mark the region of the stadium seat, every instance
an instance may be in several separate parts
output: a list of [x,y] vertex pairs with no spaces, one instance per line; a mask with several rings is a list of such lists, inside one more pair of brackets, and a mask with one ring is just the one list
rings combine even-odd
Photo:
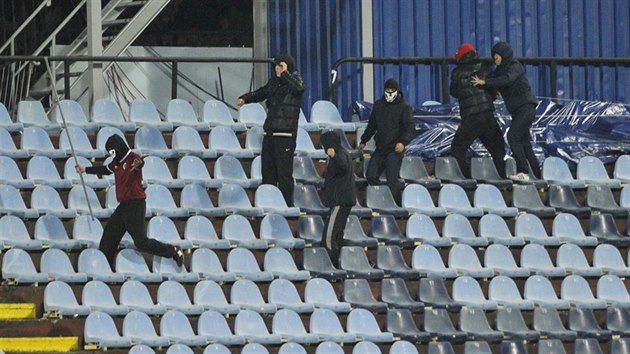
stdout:
[[57,122],[50,121],[41,102],[36,100],[24,100],[18,102],[17,106],[16,121],[24,125],[25,129],[34,126],[42,129],[53,134],[58,134],[61,129],[61,125]]
[[630,296],[623,280],[619,276],[607,274],[601,277],[597,283],[597,298],[600,300],[605,300],[609,306],[628,308],[630,308]]
[[517,278],[524,277],[528,277],[530,273],[529,269],[519,267],[514,258],[510,249],[503,245],[499,244],[492,244],[486,248],[484,255],[484,265],[488,268],[493,269],[495,273],[505,276]]
[[534,310],[534,302],[530,300],[525,300],[521,295],[514,280],[507,276],[500,275],[494,277],[490,282],[488,289],[488,299],[496,302],[500,306],[509,307],[522,310]]
[[106,98],[104,99],[98,99],[93,103],[91,117],[91,121],[97,123],[101,127],[115,127],[122,131],[127,132],[135,131],[135,123],[128,121],[124,118],[121,110],[117,103],[110,99]]
[[187,345],[188,346],[206,346],[210,340],[207,337],[195,334],[187,316],[179,311],[172,310],[168,310],[161,318],[159,327],[161,336],[168,338],[171,343]]
[[48,317],[79,316],[86,316],[92,311],[87,305],[80,305],[77,300],[71,287],[66,283],[62,281],[52,281],[46,285],[44,292],[43,307],[44,305],[44,315]]
[[244,124],[248,127],[258,126],[262,126],[267,117],[267,113],[264,107],[258,101],[253,103],[248,103],[240,107],[238,113],[238,121]]
[[156,282],[162,282],[162,278],[161,274],[154,273],[150,272],[142,254],[135,250],[131,249],[124,249],[119,251],[116,257],[115,264],[116,272],[119,273],[124,274],[126,278],[143,282],[147,282],[151,283]]
[[274,241],[258,238],[257,238],[248,220],[243,215],[233,214],[224,219],[222,227],[222,238],[230,241],[230,242],[235,244],[239,247],[243,247],[249,249],[266,249],[274,245]]
[[191,127],[187,126],[181,126],[176,128],[172,135],[171,142],[172,150],[176,151],[180,155],[191,155],[206,159],[211,158],[216,158],[217,154],[216,151],[207,148],[202,141],[198,131]]
[[444,281],[441,277],[428,277],[426,278],[421,278],[419,283],[418,292],[418,298],[427,306],[435,308],[444,308],[451,312],[459,312],[462,306],[454,301],[447,290]]
[[[355,215],[361,218],[368,218],[372,216],[373,212],[371,208],[363,206],[359,203],[358,199],[357,197],[356,205],[352,207],[351,212],[352,215]],[[355,178],[355,182],[356,184],[356,180]]]
[[376,258],[376,268],[383,270],[387,276],[403,278],[404,279],[418,279],[421,273],[414,269],[412,269],[406,262],[399,246],[385,245],[377,247]]
[[241,354],[269,354],[269,351],[263,345],[256,343],[249,343],[244,346],[241,352]]
[[30,155],[32,155],[28,150],[20,148],[20,149],[17,148],[10,133],[4,128],[0,127],[0,154],[16,159],[26,158]]
[[120,335],[112,318],[108,314],[98,311],[94,311],[88,315],[85,321],[84,332],[83,336],[85,345],[92,344],[96,344],[99,350],[106,350],[109,348],[128,348],[132,346],[132,342],[131,338],[125,337]]
[[116,302],[109,286],[103,282],[98,280],[92,280],[84,285],[81,296],[83,305],[87,305],[93,311],[100,311],[112,316],[119,316],[128,314],[130,310],[127,306],[116,303]]
[[470,170],[472,179],[476,179],[478,183],[482,183],[494,186],[502,190],[512,188],[512,180],[501,178],[491,157],[471,157]]
[[533,275],[526,280],[524,288],[524,299],[531,300],[540,307],[560,309],[564,310],[570,307],[569,301],[563,299],[559,299],[550,281],[547,277],[539,275]]
[[455,184],[465,189],[474,189],[476,186],[476,181],[473,179],[466,178],[463,174],[457,162],[454,157],[446,156],[442,156],[440,157],[436,157],[435,162],[435,177],[444,183],[451,184]]
[[[354,333],[356,336],[361,338],[363,342],[367,341],[375,343],[391,343],[394,339],[393,334],[388,332],[382,332],[373,314],[367,310],[362,308],[357,308],[350,312],[347,319],[347,329],[348,333]],[[357,353],[365,353],[360,351]],[[355,345],[355,352],[357,349]]]
[[566,269],[554,266],[548,253],[542,245],[533,243],[527,245],[522,249],[520,261],[521,267],[528,269],[531,273],[551,277],[564,277],[567,273]]
[[149,221],[147,225],[147,237],[169,244],[177,246],[183,249],[193,249],[193,243],[188,240],[182,240],[180,236],[174,221],[166,216],[154,216]]
[[344,331],[336,314],[330,310],[325,308],[321,308],[315,310],[311,316],[309,325],[310,333],[316,334],[325,341],[329,341],[343,343],[355,343],[358,339],[355,334]]
[[167,146],[161,131],[155,127],[147,125],[141,127],[135,132],[134,139],[134,147],[137,152],[142,155],[149,155],[162,158],[174,158],[178,156],[178,151],[174,149],[169,149]]
[[404,280],[400,278],[386,278],[381,281],[381,285],[379,297],[379,300],[387,303],[390,308],[398,308],[396,309],[404,308],[414,312],[421,312],[424,308],[424,303],[414,300],[411,296]]
[[377,246],[379,241],[376,238],[368,237],[365,233],[361,225],[359,218],[355,215],[349,215],[344,229],[343,236],[343,245],[348,246],[358,246],[368,248],[373,248]]
[[[86,185],[85,190],[82,186],[78,185],[72,188],[68,194],[68,209],[77,211],[76,213],[81,214],[79,217],[83,216],[99,218],[101,219],[108,218],[113,214],[113,210],[101,206],[99,199],[95,191],[90,187]],[[100,241],[100,234],[99,239]]]
[[245,143],[245,148],[253,151],[255,155],[260,155],[262,149],[264,132],[262,126],[253,126],[246,132]]
[[194,354],[194,351],[188,346],[184,344],[180,344],[176,343],[177,344],[173,344],[167,349],[166,354]]
[[577,165],[576,174],[577,179],[585,181],[588,184],[606,185],[610,188],[621,188],[621,181],[614,178],[610,178],[602,161],[598,157],[592,156],[585,156],[580,158]]
[[310,247],[318,247],[321,243],[324,226],[323,218],[319,215],[310,215],[302,215],[298,218],[297,235],[299,238],[304,239],[306,243],[305,246]]
[[518,208],[522,212],[530,213],[539,217],[551,217],[555,216],[556,212],[554,208],[545,206],[542,201],[538,192],[534,185],[513,185],[513,197],[512,202],[513,206]]
[[32,208],[27,208],[25,203],[19,191],[15,187],[8,185],[0,185],[0,212],[4,214],[13,215],[22,218],[36,218],[39,214],[37,210]]
[[474,201],[473,203],[476,208],[481,208],[485,214],[496,214],[505,217],[512,217],[517,216],[519,212],[517,208],[513,207],[507,207],[500,191],[496,186],[489,184],[479,184],[474,193]]
[[210,131],[208,141],[209,149],[216,151],[220,155],[227,155],[239,158],[253,158],[254,155],[253,151],[242,148],[234,132],[231,128],[224,126],[217,126]]
[[122,333],[124,337],[128,337],[135,343],[152,347],[165,347],[169,345],[169,339],[158,335],[150,318],[145,313],[138,311],[131,311],[124,317],[122,328]]
[[312,159],[305,156],[295,156],[293,160],[293,177],[296,181],[298,183],[313,185],[319,188],[323,187],[324,183],[324,178],[320,176],[316,169]]
[[205,187],[197,183],[192,183],[186,185],[182,190],[180,196],[180,203],[182,208],[187,210],[198,217],[221,217],[226,215],[226,210],[220,207],[216,207],[213,203]]
[[[519,339],[515,340],[517,341],[503,341],[500,346],[500,353],[503,354],[528,354],[527,347],[524,342]],[[512,339],[514,338],[509,338]]]
[[298,127],[305,129],[308,132],[318,132],[319,128],[318,124],[313,122],[307,121],[306,117],[302,109],[300,109],[299,117],[298,122]]
[[573,214],[578,217],[583,217],[590,216],[591,210],[589,207],[583,206],[578,203],[572,188],[568,186],[560,185],[550,185],[548,191],[549,206],[560,212]]
[[249,310],[264,314],[272,314],[276,312],[277,308],[275,304],[265,302],[258,287],[253,281],[246,279],[241,279],[233,283],[230,292],[230,303],[238,306],[242,310]]
[[383,279],[384,275],[383,270],[373,268],[368,259],[362,247],[354,246],[345,246],[341,248],[339,259],[340,268],[346,271],[350,279],[351,278],[362,278],[370,280],[378,280]]
[[35,224],[34,237],[36,240],[40,240],[51,247],[63,249],[78,249],[82,246],[78,240],[70,239],[65,227],[60,219],[53,215],[47,214],[38,218]]
[[253,254],[250,250],[243,248],[236,248],[231,250],[227,257],[227,271],[236,274],[237,278],[242,278],[254,281],[270,281],[274,278],[272,272],[261,271]]
[[4,245],[4,248],[17,248],[25,250],[41,250],[48,245],[41,240],[36,240],[32,239],[23,220],[15,215],[5,215],[0,218],[0,245]]
[[424,312],[424,330],[432,335],[430,336],[438,341],[444,341],[456,343],[462,343],[469,337],[465,332],[459,331],[455,328],[446,309],[429,309]]
[[157,303],[164,306],[169,310],[175,310],[187,315],[199,315],[204,311],[204,307],[200,305],[192,303],[183,285],[176,281],[168,280],[162,282],[159,287],[157,293]]
[[623,354],[629,352],[630,352],[630,338],[625,337],[627,338],[619,338],[611,342],[610,353],[611,354]]
[[600,341],[604,342],[606,341],[610,341],[612,337],[612,331],[606,329],[602,329],[597,320],[592,309],[584,308],[574,308],[574,307],[569,310],[568,323],[568,328],[578,333],[578,339],[576,339],[575,347],[576,353],[587,353],[584,351],[580,351],[578,342],[586,338],[591,339],[595,339],[595,342]]
[[[222,346],[244,345],[246,341],[243,336],[235,335],[232,332],[226,320],[225,315],[216,311],[209,310],[203,312],[199,318],[197,324],[197,331],[199,335],[210,339],[213,343]],[[210,353],[216,353],[221,351],[211,351]]]
[[264,210],[259,207],[253,207],[248,196],[243,188],[234,184],[226,184],[219,190],[218,203],[219,207],[225,208],[226,212],[250,217],[257,216],[264,216]]
[[158,216],[163,215],[172,218],[187,217],[191,213],[188,209],[181,207],[177,207],[171,193],[166,186],[153,184],[148,186],[145,190],[147,196],[146,201],[147,214]]
[[[609,307],[606,312],[606,321],[604,327],[606,329],[612,331],[613,336],[619,336],[627,338],[630,333],[630,309],[627,307],[618,307]],[[614,348],[614,342],[613,345]]]
[[236,132],[246,131],[246,125],[241,122],[237,122],[233,119],[228,107],[224,102],[217,100],[209,100],[204,103],[202,115],[202,121],[208,123],[210,127],[221,126],[228,126]]
[[172,123],[175,127],[184,126],[188,126],[200,131],[207,131],[211,128],[208,123],[199,121],[199,119],[190,102],[182,99],[174,98],[169,101],[167,106],[166,119],[167,121]]
[[147,314],[148,315],[161,315],[167,312],[166,306],[159,304],[155,304],[146,286],[141,282],[134,280],[130,280],[125,282],[124,282],[120,289],[119,300],[120,298],[120,304],[128,307],[132,311],[139,311]]
[[593,267],[600,269],[607,274],[615,275],[623,278],[630,276],[630,269],[626,264],[618,248],[609,244],[600,244],[595,249],[593,253]]
[[203,306],[205,311],[217,312],[223,315],[233,314],[237,314],[240,310],[238,306],[234,304],[229,304],[223,291],[220,285],[214,281],[210,280],[202,280],[195,287],[193,297],[193,304]]
[[625,154],[618,157],[615,163],[613,174],[613,178],[618,179],[624,183],[630,183],[630,154]]
[[173,124],[170,122],[162,121],[156,108],[152,101],[145,99],[135,99],[130,103],[129,110],[129,119],[138,127],[149,125],[154,127],[161,131],[169,132],[173,131]]
[[355,124],[350,122],[344,122],[338,109],[332,102],[324,100],[319,100],[312,104],[310,115],[311,121],[318,124],[320,129],[329,128],[337,128],[341,129],[345,132],[354,132],[357,128]]
[[538,307],[534,309],[533,315],[532,328],[540,333],[542,337],[553,339],[558,339],[567,342],[573,342],[577,337],[577,332],[566,329],[560,316],[557,309],[548,307]]
[[65,207],[58,192],[52,187],[45,185],[40,185],[32,191],[30,204],[32,208],[38,211],[40,215],[46,214],[61,218],[67,219],[76,217],[77,211],[73,209],[69,209]]
[[488,342],[484,341],[466,341],[464,344],[464,354],[492,354],[492,351]]
[[101,251],[96,248],[84,249],[79,255],[78,262],[78,272],[87,274],[88,277],[93,280],[98,280],[109,283],[121,283],[125,281],[125,278],[123,274],[113,272],[109,263],[106,257]]
[[209,280],[223,282],[232,282],[236,280],[236,275],[233,273],[225,271],[215,252],[210,249],[202,247],[194,251],[191,260],[191,271],[199,274]]
[[493,244],[509,246],[522,246],[525,244],[525,240],[521,237],[517,237],[513,236],[505,221],[501,216],[494,214],[486,214],[479,220],[478,233],[480,237],[488,239],[489,242]]
[[259,186],[262,180],[252,179],[248,178],[238,159],[233,156],[223,155],[216,160],[214,167],[214,177],[223,184],[230,184],[228,183],[236,184],[244,188],[254,188]]
[[[417,156],[405,156],[403,158],[400,170],[400,177],[407,183],[419,184],[428,189],[439,189],[441,185],[441,181],[430,175],[428,173],[421,157]],[[356,135],[360,138],[360,134]]]
[[284,216],[276,213],[272,213],[266,215],[262,220],[260,224],[260,238],[268,241],[278,247],[289,249],[299,249],[304,248],[305,242],[303,239],[295,238],[287,220]]
[[26,172],[27,180],[32,180],[35,184],[42,185],[48,185],[56,189],[72,188],[72,181],[70,180],[63,179],[59,173],[53,161],[49,157],[43,156],[34,156],[28,161]]
[[461,214],[449,214],[444,220],[442,230],[443,237],[445,237],[460,244],[475,246],[475,247],[488,245],[488,240],[477,235],[475,233],[467,217]]
[[61,131],[59,138],[59,149],[65,151],[67,155],[73,154],[87,158],[100,158],[105,157],[105,151],[103,150],[95,149],[92,145],[86,133],[82,128],[75,126],[69,126]]
[[401,233],[394,215],[377,215],[372,217],[371,237],[378,239],[379,241],[389,245],[396,245],[402,248],[414,247],[415,241],[406,237]]
[[478,282],[473,277],[463,275],[455,279],[452,286],[452,295],[454,301],[465,306],[479,308],[485,310],[496,310],[498,305],[496,301],[487,299],[484,294]]
[[306,214],[310,214],[327,215],[330,209],[322,204],[322,203],[317,190],[314,185],[302,185],[298,184],[294,186],[293,197],[293,205],[301,210],[301,212],[305,212]]
[[593,354],[603,354],[602,348],[599,344],[597,339],[591,338],[584,339],[582,338],[578,338],[575,343],[574,348],[576,353]]
[[286,279],[293,281],[299,281],[308,280],[311,274],[307,271],[298,269],[291,254],[285,249],[276,247],[270,249],[265,253],[264,262],[264,270],[272,273],[274,277]]
[[20,122],[13,122],[12,118],[4,104],[0,102],[0,128],[4,129],[9,132],[22,132],[24,125]]
[[370,287],[366,279],[345,279],[343,287],[343,300],[351,304],[353,307],[357,307],[367,309],[373,312],[387,312],[387,304],[376,300],[373,295]]
[[281,309],[273,315],[272,326],[272,332],[273,334],[282,336],[283,340],[305,344],[319,343],[319,337],[315,334],[307,333],[306,329],[305,329],[299,314],[292,310],[288,309]]
[[402,207],[399,207],[395,201],[389,187],[385,185],[371,185],[366,187],[366,205],[374,211],[383,214],[392,215],[399,218],[406,217],[409,215],[409,211]]
[[50,248],[43,252],[40,259],[40,272],[48,274],[49,278],[60,281],[63,281],[67,283],[83,283],[87,282],[87,273],[78,272],[74,269],[66,252],[55,248]]
[[196,183],[208,188],[218,188],[221,184],[221,182],[211,177],[206,166],[204,161],[199,156],[184,156],[179,161],[177,169],[177,178],[183,180],[188,184]]
[[570,275],[562,280],[560,293],[563,300],[567,300],[575,307],[591,309],[605,309],[607,305],[606,301],[594,297],[589,284],[582,276],[576,275]]
[[250,170],[250,178],[254,180],[258,180],[262,181],[262,173],[261,160],[261,156],[259,155],[254,158],[251,163]]
[[[540,333],[538,331],[532,330],[527,326],[520,310],[514,308],[507,307],[497,309],[496,326],[498,330],[504,332],[505,338],[506,339],[518,341],[538,341],[540,337]],[[503,341],[502,345],[507,342]]]
[[[386,324],[385,330],[400,338],[400,340],[393,343],[390,349],[390,354],[399,353],[409,354],[414,352],[400,351],[402,352],[395,351],[400,345],[399,343],[408,341],[414,343],[428,342],[432,339],[429,333],[421,331],[417,326],[411,312],[407,309],[390,309],[387,311]],[[411,347],[415,349],[415,346]]]
[[334,280],[345,279],[347,276],[347,272],[343,270],[335,268],[326,250],[321,247],[312,247],[303,249],[303,269],[309,271],[312,277],[320,277],[329,280]]
[[307,354],[306,350],[301,344],[292,342],[288,342],[279,347],[278,354]]
[[609,213],[616,217],[626,217],[630,211],[630,207],[621,207],[617,202],[609,186],[601,185],[589,185],[587,189],[586,198],[586,205],[594,211],[598,211],[601,213]]
[[585,181],[580,179],[575,179],[571,173],[567,164],[565,161],[558,157],[549,156],[545,158],[542,168],[542,176],[548,183],[553,184],[565,185],[574,189],[583,188],[585,187]]
[[153,184],[159,184],[165,186],[170,189],[183,188],[186,180],[173,178],[167,165],[165,160],[156,156],[149,156],[144,159],[144,165],[142,169],[144,183]]
[[620,207],[630,209],[630,188],[627,188],[627,186],[624,186],[621,191],[619,197],[619,203]]
[[421,214],[414,214],[407,220],[406,233],[407,238],[418,241],[422,244],[430,245],[436,247],[447,247],[451,246],[452,240],[449,238],[440,236],[431,217]]
[[577,245],[583,247],[596,246],[598,242],[597,238],[585,235],[580,222],[575,215],[564,213],[559,213],[554,219],[552,226],[552,234],[560,239],[561,242],[565,242]]
[[504,335],[503,333],[492,328],[489,323],[485,313],[482,309],[471,307],[466,307],[461,310],[459,321],[459,326],[460,330],[468,334],[470,340],[479,341],[499,342],[503,339]]
[[572,274],[579,275],[586,277],[598,277],[602,275],[602,270],[591,266],[588,262],[585,255],[580,246],[568,243],[560,246],[557,253],[556,262],[557,266],[564,268]]
[[415,248],[412,254],[412,268],[420,272],[425,274],[429,277],[452,278],[456,278],[458,275],[456,269],[447,268],[444,263],[441,256],[438,251],[434,246],[422,244],[416,247]]
[[402,195],[402,207],[409,210],[412,213],[421,214],[433,217],[442,217],[447,215],[447,209],[441,206],[440,207],[436,207],[430,194],[429,193],[428,189],[421,185],[415,184],[409,184],[404,189]]
[[555,236],[549,236],[546,231],[540,219],[534,214],[522,214],[517,219],[515,225],[515,232],[516,236],[521,237],[530,243],[540,244],[546,246],[557,246],[561,243],[559,237]]
[[295,152],[295,156],[299,156],[309,158],[323,159],[327,158],[326,153],[323,148],[318,149],[314,146],[310,136],[307,131],[303,129],[298,127],[297,131]]
[[19,189],[31,189],[35,187],[35,184],[33,180],[24,178],[16,162],[13,158],[6,156],[0,156],[0,180],[2,180],[2,183],[11,185]]
[[427,348],[427,354],[455,354],[455,352],[450,342],[429,342]]
[[323,308],[328,309],[334,312],[349,312],[351,309],[351,305],[346,302],[340,302],[330,282],[325,279],[314,278],[307,281],[304,291],[305,302],[313,305],[317,308]]
[[263,344],[280,344],[282,340],[282,336],[275,334],[271,334],[268,329],[259,313],[249,310],[241,310],[236,316],[234,324],[235,330],[235,334],[245,337],[248,342],[253,342]]
[[274,279],[269,286],[267,295],[270,304],[274,304],[279,309],[288,309],[300,313],[311,313],[315,310],[313,304],[303,302],[294,284],[290,280],[284,279]]
[[606,213],[600,214],[592,215],[590,219],[590,225],[589,229],[591,235],[597,238],[600,243],[606,243],[617,247],[630,245],[630,237],[621,234],[618,229],[613,215]]
[[154,273],[161,274],[164,279],[176,281],[182,283],[189,283],[193,282],[195,283],[200,281],[201,275],[196,272],[190,272],[187,270],[185,265],[178,266],[175,260],[171,257],[163,257],[154,255],[152,262],[152,268]]
[[448,259],[448,268],[456,270],[459,274],[467,275],[478,278],[485,278],[492,277],[495,271],[491,268],[482,266],[475,251],[471,246],[464,244],[456,244],[450,249]]
[[25,127],[21,137],[21,149],[28,151],[29,155],[42,155],[53,159],[66,158],[67,154],[65,150],[55,148],[47,132],[43,128],[35,126]]

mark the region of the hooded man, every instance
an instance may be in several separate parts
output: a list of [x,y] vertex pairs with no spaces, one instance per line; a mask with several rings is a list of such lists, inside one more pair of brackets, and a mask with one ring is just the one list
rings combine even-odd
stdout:
[[461,118],[461,122],[454,136],[451,146],[452,155],[456,159],[461,170],[465,177],[471,178],[470,169],[466,156],[467,151],[475,139],[479,138],[492,157],[495,166],[500,176],[505,179],[505,143],[499,126],[494,116],[494,102],[495,92],[479,86],[473,86],[471,79],[474,75],[485,79],[491,72],[490,65],[482,63],[479,55],[472,44],[462,43],[454,55],[458,65],[451,71],[450,94],[458,100]]
[[320,141],[328,157],[327,168],[326,168],[324,189],[326,192],[327,202],[330,209],[322,237],[322,243],[327,250],[333,264],[338,268],[339,262],[339,255],[346,223],[352,207],[356,204],[356,191],[351,156],[341,145],[341,140],[335,131],[328,131],[321,135]]
[[298,124],[301,102],[305,87],[303,80],[295,68],[295,61],[292,56],[284,54],[274,60],[275,66],[275,75],[262,87],[252,92],[244,94],[237,99],[236,103],[239,107],[247,103],[266,101],[267,111],[267,117],[263,125],[264,133],[261,155],[261,161],[262,183],[277,186],[282,193],[286,202],[290,206],[294,205],[292,199],[294,183],[292,174],[293,168],[293,157],[295,149]]
[[146,195],[142,186],[142,168],[144,163],[140,156],[129,148],[123,138],[115,133],[106,140],[105,148],[112,158],[111,162],[106,165],[85,167],[79,164],[75,165],[76,172],[103,175],[114,173],[116,190],[116,197],[119,204],[109,219],[104,229],[98,249],[103,252],[113,269],[118,246],[125,233],[129,232],[137,249],[151,254],[174,259],[180,267],[183,263],[183,252],[179,247],[163,243],[157,240],[148,238],[146,232],[145,214],[146,210]]
[[503,98],[507,109],[513,119],[507,135],[508,142],[517,166],[517,174],[509,177],[515,181],[526,181],[530,180],[529,171],[530,167],[536,178],[541,178],[539,162],[534,153],[531,143],[531,126],[535,119],[538,101],[533,94],[523,65],[514,58],[512,48],[507,42],[497,42],[492,49],[492,55],[497,68],[485,79],[474,75],[471,81],[475,86],[483,86],[488,89],[495,89],[499,91]]
[[403,94],[399,88],[398,82],[391,77],[385,82],[383,97],[374,103],[367,127],[360,139],[359,151],[362,152],[367,142],[374,136],[375,142],[375,150],[370,159],[366,174],[367,181],[371,185],[380,185],[380,176],[385,170],[387,183],[397,204],[401,205],[402,186],[399,180],[400,168],[404,154],[405,146],[415,137],[415,125],[412,118],[413,108],[405,102]]

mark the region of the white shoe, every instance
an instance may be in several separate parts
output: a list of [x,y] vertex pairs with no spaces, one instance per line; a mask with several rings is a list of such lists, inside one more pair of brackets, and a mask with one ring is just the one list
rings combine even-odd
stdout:
[[512,181],[529,181],[530,179],[529,175],[524,173],[518,173],[515,175],[513,175],[509,177]]

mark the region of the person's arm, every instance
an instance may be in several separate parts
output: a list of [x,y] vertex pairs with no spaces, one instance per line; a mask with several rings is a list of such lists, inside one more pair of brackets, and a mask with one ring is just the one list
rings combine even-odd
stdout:
[[449,92],[451,96],[457,99],[459,98],[458,92],[459,90],[458,85],[459,87],[456,77],[459,75],[456,75],[456,69],[454,69],[451,73],[451,77],[449,89]]
[[508,69],[499,73],[495,71],[493,75],[489,75],[484,81],[484,84],[479,83],[487,88],[499,88],[509,86],[515,82],[520,76],[524,74],[524,70],[523,66],[518,63],[514,64],[513,62]]
[[76,164],[78,165],[75,165],[75,170],[79,173],[83,173],[101,175],[108,175],[112,173],[105,165],[97,166],[90,166],[86,167],[80,164]]
[[304,93],[305,89],[305,85],[302,78],[299,74],[292,75],[288,71],[284,71],[279,78],[288,84],[289,90],[294,96],[298,96]]
[[338,154],[334,148],[328,148],[326,152],[329,157],[329,161],[330,167],[335,167],[330,169],[335,171],[335,175],[342,175],[347,173],[350,167],[347,162],[344,154]]
[[247,103],[259,102],[263,101],[268,98],[270,85],[273,79],[268,81],[265,85],[254,91],[242,95],[236,100],[236,104],[240,106]]
[[399,143],[403,144],[403,149],[408,145],[415,136],[416,130],[415,123],[413,119],[413,110],[411,106],[407,105],[405,109],[402,113],[402,118],[401,122],[402,126],[402,132],[401,137]]
[[375,105],[374,105],[370,114],[367,127],[366,128],[360,139],[360,143],[361,145],[365,145],[373,136],[376,133],[377,127],[375,112]]

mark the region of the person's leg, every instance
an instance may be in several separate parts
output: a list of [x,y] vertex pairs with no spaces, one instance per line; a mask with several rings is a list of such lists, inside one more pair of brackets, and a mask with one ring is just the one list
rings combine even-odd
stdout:
[[343,236],[347,219],[350,213],[351,207],[341,206],[334,206],[330,208],[329,215],[327,219],[322,240],[322,243],[326,249],[332,262],[335,267],[339,267],[339,255],[343,242]]
[[380,176],[385,168],[385,164],[386,154],[378,150],[376,150],[371,156],[368,165],[365,176],[367,180],[369,185],[379,185],[381,184],[380,180]]
[[524,109],[523,117],[527,117],[527,121],[529,122],[527,129],[527,134],[523,134],[522,140],[523,150],[530,167],[535,177],[539,179],[541,178],[541,174],[540,165],[532,147],[531,126],[535,119],[536,115],[536,107],[533,105],[527,105]]
[[512,114],[512,120],[510,128],[507,135],[507,139],[514,159],[517,167],[517,173],[521,173],[528,174],[529,170],[527,161],[527,157],[523,141],[530,139],[530,135],[531,117],[526,116],[527,112],[525,105],[513,113]]
[[261,153],[261,162],[262,184],[270,184],[277,187],[278,179],[274,155],[275,153],[274,142],[274,138],[271,136],[264,136],[263,139]]
[[470,169],[466,154],[471,145],[478,135],[477,133],[476,124],[477,120],[475,116],[470,116],[462,119],[460,124],[453,138],[451,145],[451,154],[457,161],[461,171],[466,178],[471,178]]
[[293,161],[296,144],[295,138],[289,137],[274,137],[275,154],[274,155],[277,180],[278,180],[278,187],[282,193],[285,200],[288,206],[293,206],[293,197],[294,181],[292,173],[293,173]]
[[396,203],[400,206],[402,198],[402,191],[403,187],[399,179],[400,173],[400,168],[402,163],[403,155],[395,152],[392,152],[387,155],[385,163],[386,167],[385,172],[386,172],[387,184]]
[[127,230],[133,239],[135,247],[140,251],[163,257],[174,257],[177,250],[173,245],[167,244],[154,239],[148,238],[146,231],[145,213],[146,209],[146,204],[144,200],[134,200],[125,203],[125,210],[124,223]]
[[105,255],[109,262],[112,269],[115,269],[115,256],[120,242],[123,237],[126,230],[123,219],[126,211],[119,205],[109,219],[103,231],[99,246],[99,250]]
[[505,143],[499,126],[493,114],[490,111],[489,114],[484,117],[485,125],[484,131],[479,138],[490,154],[493,160],[495,166],[501,178],[506,178],[505,167]]

